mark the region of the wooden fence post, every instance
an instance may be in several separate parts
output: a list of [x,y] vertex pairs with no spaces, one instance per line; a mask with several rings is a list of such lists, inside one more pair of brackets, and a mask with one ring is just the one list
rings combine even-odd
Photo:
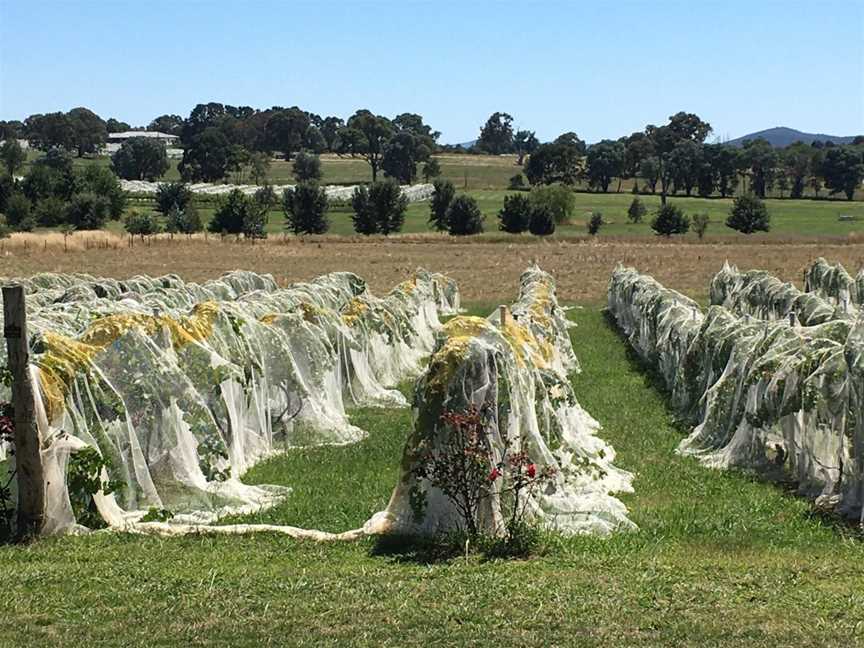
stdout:
[[21,285],[3,286],[4,335],[7,344],[8,364],[12,377],[12,402],[14,407],[15,439],[15,459],[18,490],[17,535],[21,538],[39,534],[44,521],[44,477],[39,436],[36,423],[34,394],[29,367],[29,349],[27,333],[24,289]]

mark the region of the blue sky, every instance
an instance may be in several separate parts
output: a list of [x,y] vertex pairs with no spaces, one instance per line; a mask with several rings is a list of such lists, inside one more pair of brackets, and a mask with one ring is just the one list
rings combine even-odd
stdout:
[[864,133],[864,0],[840,2],[527,2],[301,2],[185,1],[47,2],[40,0],[0,0],[0,119],[21,119],[32,113],[65,110],[81,105],[139,126],[163,112],[187,115],[197,102],[217,101],[260,108],[296,105],[319,114],[347,116],[361,106],[391,117],[400,112],[420,112],[448,143],[473,139],[484,120],[497,109],[511,113],[518,127],[533,129],[543,141],[571,129],[588,142],[625,135],[682,109],[700,114],[723,139],[778,125],[841,135]]

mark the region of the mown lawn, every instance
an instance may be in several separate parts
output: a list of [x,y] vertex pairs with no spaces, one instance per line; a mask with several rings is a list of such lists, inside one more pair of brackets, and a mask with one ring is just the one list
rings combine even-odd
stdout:
[[[478,645],[511,646],[785,646],[864,645],[864,543],[848,528],[813,515],[808,504],[775,487],[740,474],[709,471],[673,453],[681,437],[660,394],[596,307],[574,310],[573,339],[585,371],[574,380],[579,400],[605,427],[604,436],[616,446],[619,465],[636,473],[635,494],[623,497],[640,531],[603,538],[549,539],[544,555],[527,561],[488,562],[476,557],[429,564],[408,546],[400,552],[377,550],[373,540],[343,545],[315,545],[271,536],[164,539],[109,535],[44,540],[28,547],[0,547],[0,645],[200,645],[204,644],[401,646]],[[355,527],[386,502],[394,482],[403,439],[410,424],[409,412],[361,410],[354,417],[371,435],[356,446],[302,450],[257,466],[246,479],[291,484],[295,496],[278,509],[252,518],[337,530]]]
[[[678,205],[689,215],[706,212],[711,220],[706,235],[707,239],[740,242],[814,239],[824,237],[864,236],[864,201],[860,201],[768,199],[766,203],[772,218],[770,232],[747,236],[724,226],[732,203],[731,199],[674,197],[669,200]],[[592,211],[601,211],[605,222],[597,238],[656,238],[649,224],[660,202],[659,196],[639,196],[650,212],[642,223],[632,225],[627,218],[627,210],[633,198],[630,194],[575,192],[575,208],[569,224],[560,225],[550,239],[587,236],[586,224]],[[529,234],[514,236],[499,232],[497,215],[503,204],[504,198],[510,191],[483,189],[466,191],[476,200],[486,220],[484,237],[516,241],[534,237]],[[409,204],[401,233],[412,234],[429,232],[429,201]],[[330,228],[328,234],[354,235],[351,205],[332,205],[329,212]],[[269,212],[267,230],[270,235],[285,233],[285,217],[280,205]],[[200,204],[199,211],[203,221],[208,223],[216,207],[216,201],[211,199]],[[109,221],[107,228],[122,234],[122,221]],[[133,201],[129,208],[151,208],[153,203]],[[698,240],[694,231],[682,237],[691,241]],[[840,215],[852,215],[855,220],[839,221]]]

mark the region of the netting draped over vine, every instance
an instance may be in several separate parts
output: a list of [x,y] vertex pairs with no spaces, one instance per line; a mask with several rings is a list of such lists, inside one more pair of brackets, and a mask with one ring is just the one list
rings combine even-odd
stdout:
[[[696,427],[680,445],[679,452],[696,456],[705,465],[722,468],[734,466],[758,470],[766,475],[797,480],[800,492],[847,515],[859,515],[862,502],[864,449],[864,319],[834,318],[808,327],[790,323],[784,311],[790,303],[801,304],[800,298],[787,300],[788,288],[764,290],[777,285],[756,273],[745,273],[758,288],[748,289],[726,301],[745,314],[738,314],[715,304],[704,316],[695,303],[632,269],[618,268],[612,275],[608,295],[609,310],[633,346],[648,363],[659,370],[681,415]],[[739,279],[734,270],[727,267],[712,284],[712,299]],[[768,320],[754,318],[745,313],[759,313]]]
[[[549,468],[554,478],[524,503],[530,517],[565,532],[608,533],[616,529],[633,528],[623,504],[610,493],[631,491],[632,475],[613,466],[614,449],[596,436],[600,426],[579,404],[566,374],[579,369],[568,332],[569,324],[555,297],[555,286],[552,277],[534,266],[522,274],[519,298],[501,322],[500,310],[487,319],[459,316],[447,322],[438,338],[428,369],[416,385],[414,400],[416,422],[405,448],[400,477],[386,510],[375,515],[365,526],[370,533],[429,533],[466,528],[466,520],[450,499],[417,470],[419,464],[446,445],[454,430],[441,418],[445,412],[461,412],[473,407],[482,414],[493,464],[505,464],[503,455],[525,452],[538,471]],[[479,530],[498,534],[509,506],[505,493],[510,476],[505,467],[503,477],[482,500],[477,511]]]
[[805,276],[805,291],[814,293],[833,304],[843,313],[854,314],[864,307],[864,267],[859,271],[855,279],[839,264],[831,265],[824,258],[820,258],[806,270]]
[[752,315],[760,319],[775,320],[787,318],[793,314],[801,324],[808,326],[820,324],[839,318],[851,317],[849,308],[841,308],[814,292],[803,292],[790,283],[783,282],[767,272],[759,270],[743,272],[725,262],[721,271],[716,274],[710,283],[710,296],[711,304],[724,306],[741,314]]
[[78,275],[41,275],[25,281],[34,383],[38,386],[36,409],[46,475],[46,534],[74,528],[76,513],[67,485],[66,472],[71,455],[94,447],[108,464],[102,479],[113,486],[111,494],[92,497],[100,517],[111,526],[122,526],[152,509],[172,509],[176,522],[204,523],[228,512],[242,512],[270,504],[287,494],[286,488],[244,485],[238,477],[258,460],[291,445],[357,442],[365,433],[348,422],[347,405],[404,406],[408,403],[394,387],[399,380],[416,377],[433,345],[439,315],[457,313],[460,304],[454,281],[420,270],[381,299],[370,294],[363,280],[350,273],[335,273],[279,290],[271,277],[238,271],[198,286],[171,276],[154,279],[143,277],[121,282]]

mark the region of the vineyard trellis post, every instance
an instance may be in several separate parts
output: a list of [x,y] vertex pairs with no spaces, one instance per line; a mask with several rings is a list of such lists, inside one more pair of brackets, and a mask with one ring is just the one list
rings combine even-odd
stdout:
[[45,502],[44,477],[39,436],[36,423],[34,394],[30,371],[29,350],[26,321],[24,289],[21,285],[3,286],[4,336],[6,340],[9,368],[12,378],[12,401],[14,408],[15,433],[14,437],[16,474],[18,489],[17,534],[20,538],[38,534],[41,530],[44,519]]

